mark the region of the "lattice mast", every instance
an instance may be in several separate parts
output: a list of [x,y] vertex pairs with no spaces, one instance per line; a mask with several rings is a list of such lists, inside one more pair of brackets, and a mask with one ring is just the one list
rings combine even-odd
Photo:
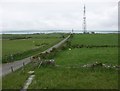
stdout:
[[84,9],[83,14],[84,12],[83,17],[83,33],[87,33],[86,22],[86,6],[84,4]]

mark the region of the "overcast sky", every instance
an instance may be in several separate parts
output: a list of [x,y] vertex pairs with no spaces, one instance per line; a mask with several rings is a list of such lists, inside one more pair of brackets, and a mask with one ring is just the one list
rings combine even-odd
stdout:
[[55,29],[59,30],[63,29],[64,30],[72,30],[70,29],[82,30],[83,18],[83,8],[84,4],[86,5],[86,9],[87,25],[87,29],[90,30],[117,30],[118,28],[118,1],[120,0],[1,0],[0,3],[0,31],[3,30],[3,31],[8,30],[6,31],[13,30],[57,30]]

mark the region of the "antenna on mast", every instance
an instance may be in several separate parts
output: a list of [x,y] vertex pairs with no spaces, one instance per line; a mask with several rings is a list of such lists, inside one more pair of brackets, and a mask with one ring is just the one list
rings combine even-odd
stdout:
[[84,4],[84,9],[83,14],[84,12],[83,17],[83,32],[84,34],[87,33],[86,22],[86,6]]

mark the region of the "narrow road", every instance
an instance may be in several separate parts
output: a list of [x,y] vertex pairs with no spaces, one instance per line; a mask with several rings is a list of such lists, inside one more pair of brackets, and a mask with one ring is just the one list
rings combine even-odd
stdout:
[[[17,61],[10,63],[2,64],[2,67],[0,67],[0,71],[2,68],[2,72],[0,72],[0,76],[5,76],[7,74],[12,72],[12,69],[14,71],[20,68],[25,64],[25,65],[31,62],[30,59],[30,57]],[[42,53],[49,52],[54,48],[57,48],[67,41],[69,39],[70,35],[57,44],[42,52]]]

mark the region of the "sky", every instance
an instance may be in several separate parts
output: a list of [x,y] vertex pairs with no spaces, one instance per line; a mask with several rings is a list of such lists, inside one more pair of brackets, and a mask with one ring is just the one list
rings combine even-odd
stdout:
[[120,0],[1,0],[0,3],[0,31],[9,31],[31,30],[67,30],[73,30],[71,29],[78,30],[82,30],[83,18],[83,8],[85,4],[86,6],[86,12],[87,30],[110,30],[114,31],[118,30],[118,1]]

